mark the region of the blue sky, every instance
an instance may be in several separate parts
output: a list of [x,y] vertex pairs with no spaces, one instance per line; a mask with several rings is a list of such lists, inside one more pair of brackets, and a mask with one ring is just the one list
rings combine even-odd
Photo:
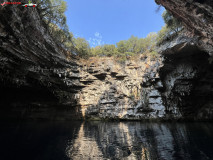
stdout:
[[163,20],[161,15],[164,9],[162,8],[157,14],[155,11],[157,7],[156,3],[152,0],[66,0],[68,7],[66,13],[67,19],[67,23],[71,32],[73,33],[75,37],[82,37],[89,41],[90,45],[93,46],[105,44],[115,44],[119,41],[128,39],[132,35],[139,37],[146,37],[147,34],[151,32],[155,32],[159,31],[164,24]]

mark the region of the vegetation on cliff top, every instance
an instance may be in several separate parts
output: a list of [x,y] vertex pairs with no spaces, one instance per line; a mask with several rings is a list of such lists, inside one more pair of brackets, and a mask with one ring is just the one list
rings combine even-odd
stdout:
[[178,33],[181,29],[181,25],[179,21],[172,16],[168,11],[165,11],[162,16],[164,20],[165,24],[162,28],[158,33],[150,33],[144,38],[140,38],[132,36],[127,40],[122,40],[116,43],[116,45],[112,44],[107,44],[99,46],[93,47],[91,48],[87,40],[83,38],[74,38],[73,33],[69,32],[66,20],[65,12],[67,8],[66,2],[62,0],[39,0],[40,5],[40,14],[44,21],[48,26],[49,31],[53,38],[67,49],[71,53],[73,53],[82,58],[94,57],[98,56],[99,57],[114,57],[120,61],[124,61],[130,57],[134,57],[142,54],[149,55],[153,57],[157,57],[156,47],[164,41],[173,35]]
[[[122,40],[116,43],[116,45],[111,44],[107,44],[90,48],[89,44],[85,39],[81,38],[76,39],[74,42],[76,46],[78,53],[79,56],[83,58],[94,57],[98,56],[99,57],[114,57],[118,60],[122,62],[126,60],[130,57],[137,57],[142,54],[147,55],[154,57],[157,57],[158,54],[156,50],[157,46],[161,44],[164,41],[171,38],[173,35],[177,35],[182,28],[181,23],[176,19],[167,11],[165,11],[162,15],[162,16],[164,20],[165,24],[162,28],[158,33],[150,33],[144,38],[139,38],[132,35],[128,40]],[[81,43],[78,42],[80,41]]]
[[65,1],[63,0],[38,0],[38,8],[39,13],[42,18],[42,19],[46,24],[50,33],[55,40],[57,42],[62,45],[66,48],[71,51],[73,51],[75,47],[74,46],[73,40],[74,38],[72,33],[70,32],[69,31],[65,14],[66,8],[67,10],[67,5]]

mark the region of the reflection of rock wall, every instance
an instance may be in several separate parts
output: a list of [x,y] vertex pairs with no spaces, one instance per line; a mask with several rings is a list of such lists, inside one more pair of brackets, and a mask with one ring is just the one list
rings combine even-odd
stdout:
[[72,159],[91,159],[89,158],[98,159],[130,159],[135,160],[143,158],[148,158],[149,160],[150,156],[147,149],[146,148],[142,148],[142,146],[137,146],[138,144],[137,139],[134,139],[134,136],[130,135],[131,134],[128,128],[128,126],[122,123],[117,124],[119,123],[112,124],[114,123],[109,123],[91,122],[93,123],[88,123],[82,124],[82,125],[77,138],[73,141],[71,146],[67,148],[67,155]]
[[208,138],[212,134],[208,135],[212,130],[211,124],[206,126],[202,124],[166,124],[151,123],[129,122],[106,122],[87,122],[82,125],[78,135],[71,143],[67,150],[67,155],[72,159],[122,159],[126,160],[130,159],[133,160],[140,159],[144,160],[167,159],[201,159],[205,157],[204,159],[210,158],[213,154],[207,150],[203,150],[202,145],[205,141],[201,140],[199,136],[199,132],[204,133]]
[[73,145],[69,148],[68,146],[67,151],[67,155],[68,157],[72,157],[72,159],[79,160],[85,159],[95,158],[95,159],[103,157],[103,155],[100,150],[100,149],[97,144],[93,137],[87,136],[88,132],[84,130],[84,124],[81,125],[81,126],[77,137],[73,143],[70,143]]

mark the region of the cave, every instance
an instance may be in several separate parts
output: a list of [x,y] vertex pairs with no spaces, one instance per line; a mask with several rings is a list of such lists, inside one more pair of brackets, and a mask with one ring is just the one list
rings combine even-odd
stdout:
[[[97,42],[100,46],[90,48],[89,43],[81,37],[76,38],[64,25],[66,5],[70,0],[65,1],[61,0],[55,2],[59,3],[64,2],[61,6],[51,4],[55,0],[39,0],[38,6],[30,1],[24,5],[13,5],[5,0],[0,6],[0,56],[0,123],[1,127],[0,138],[1,159],[10,160],[38,160],[103,159],[141,159],[146,160],[165,159],[185,159],[189,160],[200,159],[213,159],[213,75],[213,11],[213,0],[154,0],[161,6],[171,13],[173,17],[182,22],[181,31],[163,32],[163,38],[156,34],[150,34],[146,37],[140,38],[132,36],[127,40],[122,40],[120,51],[116,45],[103,45],[104,50],[102,50],[101,34],[96,31],[95,38],[89,37],[91,42]],[[128,11],[140,10],[130,6],[130,1],[124,1],[128,3],[126,10],[121,14],[122,18],[116,18],[116,23],[111,23],[112,19],[117,16],[118,12],[111,17],[106,19],[101,17],[107,13],[102,14],[98,12],[98,22],[103,19],[115,29],[118,22],[124,18],[128,19]],[[76,0],[80,9],[76,7],[78,18],[82,12],[86,16],[99,9],[93,2]],[[106,7],[105,3],[114,3],[120,0],[100,2],[110,13],[114,11],[110,7],[122,8],[123,5]],[[82,26],[88,31],[90,27],[89,23],[96,17],[87,18]],[[152,10],[148,7],[143,10],[150,21],[157,22],[147,12]],[[134,27],[139,26],[139,18],[133,16],[137,23],[132,23]],[[122,27],[117,27],[120,31],[128,25],[124,23]],[[90,2],[95,9],[91,9],[89,5]],[[86,7],[91,10],[85,14]],[[140,2],[144,5],[151,1]],[[112,29],[106,25],[107,31]],[[62,27],[55,22],[61,22]],[[77,46],[79,42],[81,47]]]
[[212,82],[213,75],[212,73],[213,69],[213,65],[209,61],[210,55],[206,52],[201,50],[195,46],[187,45],[179,51],[172,54],[165,54],[164,66],[160,70],[160,76],[164,86],[164,90],[160,92],[162,92],[162,96],[164,100],[164,103],[167,107],[167,113],[172,112],[174,106],[178,107],[181,113],[185,119],[197,120],[201,119],[203,120],[207,119],[212,120],[212,113],[213,81]]
[[[199,24],[203,27],[196,25],[200,17],[196,18],[193,14],[188,17],[177,15],[171,9],[168,2],[161,0],[156,0],[156,2],[162,5],[172,13],[186,25],[193,30],[194,37],[193,44],[186,38],[181,38],[186,40],[185,46],[180,42],[169,48],[176,37],[173,37],[159,47],[169,45],[164,48],[159,59],[147,61],[149,58],[138,57],[139,61],[138,64],[128,64],[125,71],[129,74],[121,73],[122,69],[113,71],[113,64],[119,65],[115,62],[110,62],[108,69],[101,69],[96,66],[87,70],[83,70],[82,65],[80,65],[77,58],[73,58],[67,62],[67,51],[52,38],[41,18],[39,12],[34,12],[34,10],[25,10],[20,6],[16,7],[8,5],[1,9],[0,13],[3,15],[11,15],[10,18],[3,17],[0,19],[1,31],[1,44],[0,48],[1,56],[0,72],[1,83],[0,87],[1,91],[0,100],[1,109],[8,114],[13,111],[22,113],[22,109],[27,110],[32,106],[40,111],[44,111],[47,117],[49,111],[64,109],[70,110],[68,115],[79,115],[76,117],[82,117],[82,113],[93,106],[104,112],[111,110],[115,112],[115,117],[126,110],[129,111],[122,117],[133,117],[137,109],[141,108],[147,110],[140,105],[147,101],[151,107],[150,112],[147,117],[152,116],[158,120],[161,107],[162,111],[161,116],[166,116],[172,114],[178,110],[180,118],[193,119],[212,119],[212,103],[211,99],[212,95],[212,64],[210,64],[211,42],[211,35],[204,32],[211,32],[211,27],[204,27],[205,23]],[[209,21],[209,8],[201,7],[196,7],[197,2],[206,7],[211,2],[207,1],[194,1],[189,5],[197,15],[204,11],[206,17],[205,21]],[[185,2],[175,9],[182,14],[188,12]],[[150,93],[150,102],[142,98],[141,87]],[[117,102],[118,108],[109,105],[102,109],[102,101],[111,102]],[[192,24],[188,25],[186,22],[187,17],[191,19]],[[143,83],[143,80],[138,81],[140,76],[144,79],[147,79],[147,83]],[[141,120],[146,115],[134,116]],[[172,6],[177,6],[179,2],[174,2]],[[30,14],[19,14],[25,12]],[[112,101],[108,99],[115,97]],[[33,29],[34,36],[31,35]],[[143,70],[143,66],[148,66]],[[88,100],[88,104],[83,102]],[[152,95],[153,90],[156,94]],[[137,74],[141,75],[135,77]],[[96,96],[100,96],[93,99]],[[91,101],[87,99],[91,98]]]

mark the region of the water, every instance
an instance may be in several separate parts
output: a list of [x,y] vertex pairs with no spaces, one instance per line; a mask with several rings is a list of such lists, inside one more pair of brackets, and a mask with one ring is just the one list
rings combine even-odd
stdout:
[[198,160],[213,159],[213,127],[212,123],[152,123],[130,122],[29,122],[21,123],[17,122],[3,123],[2,121],[1,125],[0,138],[0,160],[71,160],[85,160],[89,159],[93,160],[100,159],[129,159],[133,160],[136,159],[153,160],[157,159],[162,160],[182,159],[187,160]]

